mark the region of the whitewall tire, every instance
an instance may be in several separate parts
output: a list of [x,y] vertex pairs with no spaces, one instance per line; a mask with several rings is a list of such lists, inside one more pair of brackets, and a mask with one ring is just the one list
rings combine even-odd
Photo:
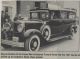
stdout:
[[42,30],[42,34],[45,40],[48,41],[49,41],[51,34],[51,30],[49,26],[47,25],[45,25]]
[[25,50],[28,51],[38,51],[40,47],[40,39],[38,35],[34,34],[30,36],[28,37],[30,38],[27,38],[24,44]]

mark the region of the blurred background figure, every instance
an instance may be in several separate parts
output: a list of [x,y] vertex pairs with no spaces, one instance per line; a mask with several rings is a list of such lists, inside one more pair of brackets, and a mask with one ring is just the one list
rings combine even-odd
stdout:
[[11,20],[9,14],[8,16],[8,12],[2,11],[1,14],[1,29],[3,30],[4,27],[6,23],[11,23]]
[[21,20],[23,20],[22,16],[20,15],[22,14],[16,14],[15,19],[14,17],[14,21]]
[[10,15],[9,17],[8,12],[6,12],[2,11],[1,16],[1,25],[4,26],[2,25],[6,22],[10,22],[11,20],[10,19]]
[[5,14],[3,10],[1,13],[1,27],[3,27],[4,22],[4,18]]
[[5,21],[3,22],[11,22],[10,17],[8,14],[8,12],[5,12],[5,16],[4,17]]

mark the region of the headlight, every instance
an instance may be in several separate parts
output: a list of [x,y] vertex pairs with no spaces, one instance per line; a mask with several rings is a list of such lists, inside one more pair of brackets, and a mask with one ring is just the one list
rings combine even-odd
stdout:
[[18,32],[22,32],[23,28],[24,28],[24,24],[19,24],[17,27]]

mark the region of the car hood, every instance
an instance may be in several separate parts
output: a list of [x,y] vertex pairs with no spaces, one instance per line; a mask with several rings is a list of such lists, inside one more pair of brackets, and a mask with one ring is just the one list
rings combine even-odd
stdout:
[[43,23],[43,21],[35,21],[23,20],[16,20],[18,21],[14,21],[14,23]]

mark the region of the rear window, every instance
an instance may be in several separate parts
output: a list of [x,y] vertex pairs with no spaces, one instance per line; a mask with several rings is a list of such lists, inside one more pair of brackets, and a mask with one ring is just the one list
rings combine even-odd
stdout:
[[76,17],[76,13],[71,11],[62,11],[58,10],[56,11],[52,11],[50,12],[51,16],[50,15],[51,19],[74,19]]
[[76,16],[77,15],[73,12],[70,12],[69,15],[69,19],[74,19]]

